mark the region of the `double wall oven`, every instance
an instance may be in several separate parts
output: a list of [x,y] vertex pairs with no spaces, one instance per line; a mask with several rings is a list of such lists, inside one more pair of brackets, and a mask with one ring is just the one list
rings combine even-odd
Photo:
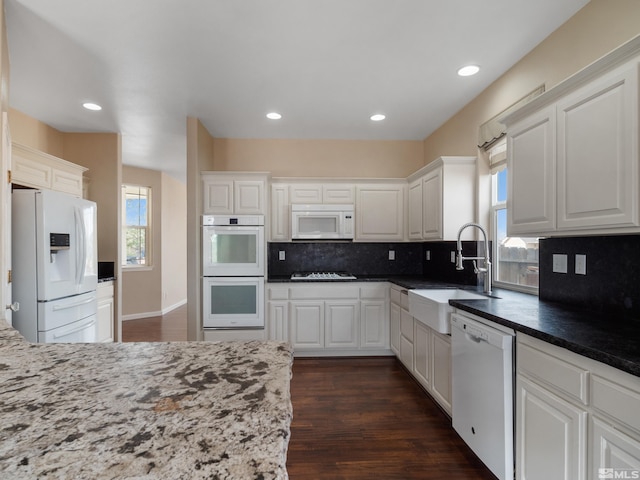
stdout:
[[242,215],[238,216],[204,215],[202,225],[203,327],[213,329],[264,328],[264,290],[265,256],[264,215]]

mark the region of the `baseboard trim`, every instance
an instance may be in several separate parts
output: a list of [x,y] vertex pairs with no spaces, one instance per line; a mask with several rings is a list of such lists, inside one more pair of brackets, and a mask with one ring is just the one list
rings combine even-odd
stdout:
[[165,315],[170,312],[186,304],[188,299],[183,300],[163,309],[164,310],[152,312],[146,312],[134,314],[122,315],[122,321],[134,320]]

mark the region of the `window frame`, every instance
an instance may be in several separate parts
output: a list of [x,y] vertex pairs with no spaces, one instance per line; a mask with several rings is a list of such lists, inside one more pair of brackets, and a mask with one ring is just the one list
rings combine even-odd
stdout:
[[498,253],[499,249],[498,234],[498,224],[497,217],[498,211],[503,210],[507,213],[508,205],[508,190],[504,201],[498,201],[498,173],[508,169],[505,161],[490,170],[491,181],[490,226],[491,231],[490,236],[492,243],[492,247],[493,285],[496,287],[519,292],[538,295],[539,287],[525,285],[502,281],[498,280],[499,276],[499,260]]
[[[120,262],[122,269],[139,271],[150,270],[153,268],[152,239],[153,232],[152,217],[152,188],[147,185],[141,185],[130,183],[123,183],[121,187],[122,204],[121,237],[122,250]],[[146,189],[146,198],[147,202],[146,209],[146,226],[128,226],[126,215],[126,197],[128,188],[142,189]],[[129,228],[134,228],[145,231],[145,264],[130,264],[126,262],[127,244],[126,233]]]

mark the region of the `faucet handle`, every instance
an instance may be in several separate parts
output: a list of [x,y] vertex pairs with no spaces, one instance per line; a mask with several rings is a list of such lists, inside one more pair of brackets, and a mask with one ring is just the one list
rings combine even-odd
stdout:
[[478,267],[477,264],[476,260],[473,260],[474,273],[478,274],[479,273],[483,273],[487,272],[487,268]]

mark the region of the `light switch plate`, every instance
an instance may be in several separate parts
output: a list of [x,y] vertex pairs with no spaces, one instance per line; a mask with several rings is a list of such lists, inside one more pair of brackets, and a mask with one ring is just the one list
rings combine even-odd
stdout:
[[582,254],[576,254],[575,257],[575,273],[581,275],[586,275],[586,255]]
[[553,267],[552,269],[554,273],[567,273],[567,254],[553,254]]
[[456,263],[456,253],[455,251],[451,251],[451,263]]
[[389,250],[389,254],[388,256],[389,260],[395,260],[395,251],[393,250]]
[[427,250],[425,256],[427,261],[430,261],[431,259],[431,257],[430,250]]
[[285,251],[279,251],[279,259],[280,261],[284,261],[286,258],[286,256]]

